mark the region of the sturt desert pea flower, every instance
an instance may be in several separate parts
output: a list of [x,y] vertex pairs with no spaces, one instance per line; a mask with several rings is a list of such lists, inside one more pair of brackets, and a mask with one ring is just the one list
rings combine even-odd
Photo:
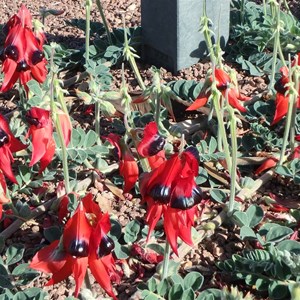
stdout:
[[17,183],[16,179],[12,171],[11,163],[14,161],[12,153],[20,151],[26,148],[27,146],[22,143],[16,138],[13,135],[5,118],[1,115],[0,116],[0,168],[5,176],[14,183]]
[[26,119],[30,126],[26,137],[32,136],[32,157],[29,166],[33,166],[35,164],[40,160],[40,169],[39,173],[42,173],[43,171],[48,165],[51,162],[55,152],[55,142],[53,136],[53,128],[52,121],[50,117],[50,112],[51,111],[36,107],[32,107],[26,114]]
[[138,166],[130,150],[123,139],[119,136],[116,134],[112,134],[112,133],[105,137],[110,143],[116,147],[118,157],[120,161],[120,165],[119,170],[120,174],[124,179],[125,185],[124,183],[123,191],[124,193],[128,193],[133,187],[137,181],[139,174]]
[[[50,111],[37,107],[33,107],[26,113],[26,119],[30,126],[26,137],[32,136],[32,157],[29,166],[33,166],[35,164],[40,160],[40,168],[39,173],[42,173],[52,160],[55,152],[55,142],[53,136],[53,129],[52,120],[50,117]],[[68,116],[62,111],[58,111],[57,115],[60,121],[65,144],[67,146],[70,141],[72,125]]]
[[[281,67],[280,71],[282,75],[280,79],[275,83],[274,87],[277,93],[276,94],[275,102],[276,106],[275,111],[274,118],[271,124],[272,125],[273,125],[277,123],[286,115],[288,111],[289,99],[289,92],[288,94],[289,88],[288,86],[289,82],[289,71],[287,67]],[[300,108],[300,96],[298,96],[298,98],[297,107]],[[298,59],[298,63],[300,66],[300,63]],[[300,56],[300,53],[297,55]]]
[[49,245],[37,252],[30,265],[31,268],[44,272],[53,274],[51,278],[46,285],[47,286],[58,283],[71,275],[75,278],[76,286],[74,296],[77,297],[85,276],[88,266],[97,281],[112,299],[117,299],[113,291],[111,283],[111,278],[119,280],[118,274],[116,273],[114,260],[111,252],[114,247],[113,241],[106,235],[111,227],[108,214],[102,214],[99,206],[94,203],[92,199],[92,195],[89,194],[81,200],[74,214],[67,222],[63,233],[62,242],[56,240]]
[[[225,98],[227,94],[229,104],[234,108],[238,109],[241,112],[247,112],[246,108],[239,103],[239,101],[246,101],[251,99],[251,98],[241,95],[236,85],[230,77],[224,70],[216,68],[215,71],[215,78],[218,90],[219,90]],[[212,81],[212,76],[210,76],[206,81],[200,93],[192,105],[187,108],[188,111],[195,110],[205,105],[206,105],[211,94],[210,90]]]
[[149,173],[143,174],[140,179],[140,189],[143,199],[148,205],[146,221],[148,222],[149,226],[148,239],[159,219],[163,216],[164,222],[164,228],[167,239],[173,250],[177,255],[177,238],[179,237],[187,244],[192,245],[191,232],[191,228],[194,223],[194,217],[198,214],[198,210],[196,205],[200,203],[202,199],[202,192],[195,182],[195,176],[198,175],[198,153],[196,149],[191,147],[187,149],[180,154],[174,154],[171,158]]
[[165,144],[165,138],[160,135],[158,131],[157,125],[155,122],[151,122],[146,125],[143,133],[143,137],[139,144],[138,145],[137,150],[139,154],[143,157],[147,157],[151,169],[155,169],[156,168],[162,163],[166,160],[165,155],[163,148]]
[[46,67],[47,62],[44,56],[43,49],[44,35],[39,31],[36,35],[32,30],[32,19],[30,13],[26,7],[22,5],[18,13],[12,17],[4,27],[4,32],[6,36],[3,53],[2,53],[1,57],[3,61],[2,70],[4,74],[4,80],[0,90],[3,92],[10,90],[19,78],[21,83],[27,91],[26,83],[30,80],[33,79],[41,83],[46,79],[47,72]]

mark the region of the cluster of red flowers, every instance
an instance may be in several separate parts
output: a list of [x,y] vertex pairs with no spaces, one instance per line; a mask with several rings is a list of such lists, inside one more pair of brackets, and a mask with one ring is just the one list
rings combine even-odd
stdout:
[[107,236],[111,226],[108,214],[103,214],[97,204],[93,202],[91,194],[88,194],[80,200],[78,206],[73,215],[66,223],[63,234],[62,239],[54,241],[49,245],[37,252],[30,265],[31,268],[44,272],[53,274],[52,278],[48,281],[47,286],[57,283],[72,275],[77,285],[73,296],[77,297],[87,271],[88,266],[97,281],[112,299],[116,299],[111,284],[111,278],[118,282],[119,276],[116,271],[113,257],[111,253],[114,247],[114,243],[112,239]]
[[[148,208],[146,220],[149,224],[148,239],[161,216],[164,218],[164,227],[167,239],[175,253],[177,253],[177,238],[179,237],[188,244],[192,245],[191,234],[191,228],[194,223],[194,219],[198,211],[197,205],[202,201],[202,192],[195,182],[195,178],[198,174],[198,153],[196,149],[191,147],[180,153],[176,153],[167,161],[163,148],[166,140],[158,133],[158,129],[155,122],[151,122],[144,128],[144,136],[137,148],[139,154],[143,157],[147,157],[152,171],[148,173],[143,173],[140,177],[140,191],[144,201],[147,202]],[[137,164],[125,143],[120,137],[110,134],[107,138],[110,142],[116,146],[119,156],[122,160],[120,164],[120,174],[124,177],[125,185],[123,190],[127,192],[133,187],[139,176]]]
[[1,91],[4,92],[12,88],[16,81],[20,79],[21,84],[26,88],[26,84],[29,80],[34,79],[41,83],[46,79],[47,72],[46,67],[46,60],[43,53],[43,46],[45,38],[44,33],[38,30],[35,33],[32,29],[32,19],[30,13],[26,7],[22,5],[18,13],[9,19],[8,23],[4,27],[4,32],[6,36],[4,48],[1,58],[2,62],[2,70],[4,74],[4,81],[1,87]]
[[[288,86],[290,82],[289,75],[289,71],[287,67],[282,67],[280,70],[281,74],[282,74],[281,78],[277,81],[274,87],[277,92],[275,102],[276,102],[276,106],[274,118],[271,124],[272,125],[273,125],[277,123],[286,115],[288,111],[289,97],[289,86]],[[300,88],[298,92],[297,108],[299,109],[300,107]],[[298,66],[300,66],[300,52],[298,55]],[[295,60],[292,65],[294,66],[296,64]]]
[[[215,71],[215,78],[218,90],[221,92],[224,97],[227,97],[229,103],[232,107],[237,109],[241,112],[247,112],[246,108],[239,103],[239,101],[245,101],[250,100],[250,98],[242,95],[239,91],[235,83],[231,79],[229,75],[223,70],[219,68],[215,68],[214,73]],[[211,86],[213,79],[211,75],[206,81],[200,93],[192,105],[187,108],[187,110],[195,110],[205,105],[206,105],[211,94]]]

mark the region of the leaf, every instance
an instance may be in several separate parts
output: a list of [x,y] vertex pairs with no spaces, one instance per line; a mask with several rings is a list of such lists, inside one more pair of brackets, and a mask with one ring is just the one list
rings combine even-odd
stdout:
[[221,190],[217,189],[212,189],[210,193],[211,196],[213,200],[214,200],[220,203],[225,203],[225,202],[227,198],[227,197],[226,193]]
[[140,222],[137,221],[137,220],[133,220],[127,224],[125,228],[124,239],[126,243],[131,243],[135,242],[137,238],[140,231],[140,226],[141,228]]
[[48,242],[50,242],[50,243],[56,240],[59,240],[62,234],[61,229],[57,226],[51,226],[49,227],[44,229],[44,235]]
[[246,226],[242,226],[240,230],[240,236],[242,240],[247,239],[255,239],[257,238],[255,233],[250,227]]
[[263,209],[259,206],[255,205],[250,205],[246,212],[248,219],[250,222],[249,226],[252,228],[259,224],[259,222],[263,219],[264,215]]
[[6,259],[6,263],[8,266],[16,263],[20,261],[23,257],[24,252],[25,250],[24,245],[20,244],[14,244],[9,246],[5,253]]
[[291,253],[293,253],[297,255],[300,255],[300,242],[292,240],[283,240],[285,241],[281,241],[277,246],[277,247],[280,251],[284,251],[285,250]]
[[189,288],[190,289],[185,289],[182,295],[181,300],[193,300],[195,299],[195,295],[193,289]]
[[244,226],[249,226],[249,222],[250,224],[248,217],[246,213],[241,211],[235,211],[233,215],[233,219],[236,224],[241,227]]
[[169,291],[168,295],[168,299],[171,300],[177,300],[182,298],[183,294],[183,288],[181,284],[176,284],[174,285],[173,285]]
[[151,277],[147,282],[147,284],[149,291],[154,292],[156,291],[157,287],[157,282],[155,278],[153,277]]
[[218,289],[210,288],[211,289],[206,289],[206,290],[201,292],[199,296],[195,299],[197,300],[223,300],[224,298],[223,293],[222,291]]
[[170,288],[170,285],[167,279],[164,279],[158,283],[157,288],[157,292],[160,296],[164,297],[167,293]]
[[204,277],[200,273],[196,272],[191,272],[187,274],[184,279],[184,288],[186,289],[190,288],[194,291],[196,291],[200,289],[204,281]]
[[285,226],[277,225],[278,226],[273,226],[269,231],[266,236],[266,241],[269,242],[279,242],[286,238],[292,234],[293,234],[293,230],[290,228]]

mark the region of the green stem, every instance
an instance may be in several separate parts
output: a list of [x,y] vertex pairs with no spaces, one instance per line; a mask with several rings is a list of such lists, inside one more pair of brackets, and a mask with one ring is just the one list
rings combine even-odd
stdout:
[[162,280],[166,278],[167,278],[168,274],[169,263],[170,259],[170,245],[168,241],[166,241],[164,252],[163,268],[162,273]]
[[228,206],[228,215],[230,215],[233,213],[235,196],[236,194],[236,189],[237,159],[237,146],[236,125],[236,117],[235,117],[233,109],[228,105],[228,110],[230,117],[230,123],[231,143],[231,160],[232,158],[231,164],[232,162],[230,173],[230,179],[231,177],[230,186],[230,194]]
[[54,99],[54,89],[55,75],[53,70],[54,66],[53,60],[54,54],[54,50],[52,47],[50,63],[51,72],[50,74],[51,78],[50,89],[50,104],[52,117],[54,121],[62,151],[62,160],[64,177],[66,193],[68,194],[71,191],[70,186],[69,172],[68,168],[67,155],[67,151],[64,140],[62,128],[59,117],[58,118],[57,108]]
[[143,91],[146,89],[145,85],[138,68],[135,60],[135,56],[138,56],[133,54],[130,46],[128,40],[125,25],[125,20],[123,16],[124,37],[124,47],[123,54],[124,56],[128,61],[134,73],[136,80],[137,80],[140,87]]
[[86,23],[85,40],[85,54],[86,56],[85,58],[86,64],[89,59],[89,53],[90,33],[90,14],[92,2],[91,0],[86,0]]
[[99,10],[102,21],[106,32],[107,38],[110,46],[111,45],[113,44],[110,31],[108,25],[104,12],[102,5],[100,0],[96,0],[96,4]]
[[213,104],[215,109],[216,117],[217,115],[219,133],[220,133],[222,139],[222,143],[224,148],[225,158],[228,170],[230,171],[231,169],[232,164],[231,159],[229,148],[229,144],[228,144],[226,132],[223,117],[221,113],[221,109],[219,101],[220,96],[214,95],[212,99],[213,99]]
[[[97,135],[98,138],[97,141],[98,144],[101,144],[100,135],[101,134],[100,129],[101,131],[100,122],[100,114],[101,108],[100,110],[100,105],[99,101],[101,101],[102,100],[98,99],[95,104],[95,131]],[[96,161],[96,166],[98,170],[100,167],[100,158],[98,157]]]
[[[293,97],[293,101],[292,106],[293,104],[291,116],[290,133],[290,144],[291,152],[293,152],[295,147],[295,135],[296,121],[297,105],[298,103],[297,99],[299,96],[297,92]],[[299,91],[300,86],[299,80],[299,76],[296,69],[295,73],[296,73],[294,77],[295,77],[295,90],[298,91]],[[300,58],[298,57],[296,57],[297,60]],[[298,65],[298,61],[296,63],[296,65]]]

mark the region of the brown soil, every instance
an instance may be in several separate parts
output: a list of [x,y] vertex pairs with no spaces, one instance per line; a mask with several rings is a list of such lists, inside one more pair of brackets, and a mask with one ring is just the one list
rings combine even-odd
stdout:
[[[220,228],[214,236],[198,247],[193,249],[186,257],[182,266],[182,270],[194,269],[200,271],[205,277],[205,287],[220,287],[220,274],[216,273],[215,261],[220,258],[229,258],[233,252],[242,250],[245,246],[231,228]],[[49,16],[46,20],[46,29],[48,42],[55,41],[59,43],[64,43],[71,48],[76,48],[84,44],[84,33],[64,23],[74,18],[80,19],[85,17],[84,1],[74,0],[48,1],[43,0],[22,0],[35,17],[43,7],[64,10],[64,14],[59,16]],[[140,199],[124,200],[126,201],[117,200],[113,193],[105,188],[105,184],[101,183],[97,186],[90,189],[98,198],[105,209],[118,218],[119,222],[123,225],[136,218],[143,220],[145,213],[145,209],[140,203]],[[134,0],[102,0],[108,22],[111,28],[122,27],[122,15],[125,15],[126,25],[132,27],[140,24],[140,1]],[[7,245],[16,242],[24,243],[30,251],[43,241],[43,226],[48,219],[50,223],[56,218],[50,213],[45,215],[35,223],[30,223],[17,232],[7,241]],[[204,62],[199,63],[185,69],[174,75],[162,69],[163,80],[167,82],[180,79],[193,79],[197,81],[202,81],[210,64]],[[264,92],[267,86],[263,78],[250,76],[240,70],[238,78],[242,93],[252,96]],[[138,276],[132,268],[122,281],[121,285],[115,286],[121,300],[132,299],[138,299],[138,295],[131,296],[136,292],[136,283],[147,279]],[[61,283],[44,289],[50,294],[51,299],[64,299],[74,291],[74,283],[71,278]],[[5,1],[0,7],[0,20],[6,21],[14,13],[19,10],[19,1]],[[2,104],[2,112],[6,112],[16,107],[10,93],[0,96]],[[130,68],[126,68],[125,75],[131,91],[139,90],[137,83]],[[151,67],[140,62],[139,67],[146,84],[150,82],[151,76],[148,70]],[[121,83],[121,72],[118,68],[113,71],[114,77],[114,88],[119,88]],[[300,17],[300,5],[298,0],[288,1],[296,16]],[[43,287],[49,276],[43,275],[33,282],[33,286]],[[92,21],[102,21],[94,3],[92,11]],[[209,215],[216,213],[216,208],[212,204],[206,208],[205,214]],[[98,285],[94,283],[91,276],[92,285],[99,296],[101,292]],[[89,121],[81,119],[74,115],[73,117],[82,125]],[[72,109],[75,113],[81,110],[76,106],[80,102],[76,101]],[[155,266],[142,266],[150,273],[154,270]],[[279,184],[275,178],[268,188],[273,188]],[[133,261],[129,261],[130,266],[134,265]]]

